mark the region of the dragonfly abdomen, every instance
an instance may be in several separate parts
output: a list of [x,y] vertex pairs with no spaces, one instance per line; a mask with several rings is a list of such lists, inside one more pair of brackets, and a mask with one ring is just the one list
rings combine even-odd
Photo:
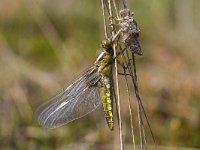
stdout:
[[103,108],[104,112],[104,115],[106,119],[108,126],[110,129],[111,130],[115,129],[114,128],[113,113],[113,109],[112,105],[113,103],[111,93],[111,88],[110,81],[109,77],[105,76],[101,79],[103,80],[102,82],[102,86],[100,88],[100,92],[102,103]]

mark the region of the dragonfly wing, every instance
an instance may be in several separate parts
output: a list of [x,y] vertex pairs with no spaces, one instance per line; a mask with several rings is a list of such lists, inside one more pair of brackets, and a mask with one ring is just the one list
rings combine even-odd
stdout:
[[99,79],[100,78],[97,71],[93,72],[93,68],[90,68],[77,80],[68,87],[64,89],[53,97],[46,103],[42,105],[37,109],[36,113],[36,117],[37,117],[40,124],[45,128],[55,128],[62,125],[79,118],[91,112],[97,108],[101,102],[100,99],[99,89],[98,87],[94,85]]

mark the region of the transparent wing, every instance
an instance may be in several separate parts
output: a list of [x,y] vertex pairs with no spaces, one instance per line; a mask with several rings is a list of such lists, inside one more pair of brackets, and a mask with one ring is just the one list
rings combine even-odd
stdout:
[[45,128],[55,128],[62,125],[79,118],[91,112],[97,108],[101,102],[100,99],[99,88],[94,85],[94,83],[98,82],[99,78],[100,78],[97,71],[94,71],[94,67],[92,67],[86,71],[81,77],[69,86],[68,87],[63,89],[60,93],[57,94],[53,97],[46,103],[45,103],[38,108],[36,112],[36,117],[37,117],[40,124]]

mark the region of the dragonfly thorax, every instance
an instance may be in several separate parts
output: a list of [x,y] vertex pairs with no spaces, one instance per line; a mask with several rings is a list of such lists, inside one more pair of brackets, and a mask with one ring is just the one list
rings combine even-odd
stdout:
[[106,75],[110,73],[110,64],[112,60],[113,52],[112,43],[111,39],[105,39],[107,40],[103,40],[101,43],[103,48],[102,50],[98,50],[97,54],[98,56],[95,63],[98,67],[98,72],[100,72]]
[[95,62],[98,67],[98,72],[100,72],[104,74],[108,74],[107,73],[109,74],[110,70],[110,64],[112,59],[112,55],[104,51],[101,52],[103,53],[100,53],[96,61],[97,62]]

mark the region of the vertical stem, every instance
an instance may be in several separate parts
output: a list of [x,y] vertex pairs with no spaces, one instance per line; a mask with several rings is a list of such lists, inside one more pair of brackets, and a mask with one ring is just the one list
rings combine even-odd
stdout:
[[127,8],[126,1],[127,0],[122,0],[123,5],[124,9]]
[[[134,83],[136,94],[136,96],[139,102],[140,106],[145,118],[150,131],[151,135],[153,139],[154,143],[156,143],[154,135],[150,125],[150,123],[148,119],[147,115],[143,106],[139,93],[138,85],[137,78],[136,67],[135,60],[135,56],[132,52],[133,63],[133,67],[134,71],[133,69],[134,73],[133,71],[135,78],[133,79],[135,79]],[[144,132],[143,131],[144,138],[144,142],[146,142],[146,137]],[[142,124],[143,126],[143,122],[142,120]],[[144,126],[143,129],[144,131]]]
[[[141,100],[139,94],[137,82],[137,77],[135,65],[135,57],[133,53],[132,54],[132,58],[133,62],[132,63],[133,67],[133,71],[132,72],[132,67],[130,66],[128,66],[129,73],[131,74],[131,78],[134,86],[136,98],[137,98],[137,102],[138,118],[138,123],[140,135],[140,145],[142,150],[144,149],[144,143],[143,145],[144,141],[145,135],[142,133],[144,133],[143,130],[144,129],[143,124],[142,115],[141,117],[142,113],[141,109],[142,109],[144,113],[145,115],[145,113],[142,106]],[[129,54],[126,50],[126,54],[127,58],[130,58]],[[143,134],[144,135],[144,139],[143,136]]]
[[[119,88],[118,72],[117,61],[117,59],[115,59],[115,70],[116,84],[116,89],[117,101],[116,99],[117,103],[118,111],[119,125],[120,142],[120,144],[121,150],[125,149],[124,148],[123,143],[123,139],[122,126],[121,111],[120,103]],[[113,49],[114,49],[114,57],[116,57],[116,52],[115,45]]]
[[104,23],[104,28],[106,40],[108,37],[107,28],[106,24],[105,11],[105,4],[104,0],[101,0],[102,6],[103,19]]
[[133,75],[134,79],[133,77],[133,82],[135,90],[135,92],[137,100],[138,106],[137,104],[138,108],[138,115],[139,123],[140,133],[141,145],[141,149],[144,149],[144,140],[143,136],[143,134],[144,136],[143,131],[144,126],[143,128],[143,122],[141,114],[142,114],[141,111],[141,102],[139,94],[138,86],[137,81],[137,77],[135,65],[135,56],[136,55],[132,54],[133,64]]
[[[116,99],[118,109],[119,127],[120,144],[120,149],[123,150],[124,150],[123,139],[122,126],[121,113],[120,100],[119,91],[119,87],[118,72],[117,59],[115,59],[115,70],[116,86],[116,95],[117,101]],[[113,20],[112,8],[111,4],[111,0],[108,0],[109,8],[110,19],[110,23],[112,30],[112,36],[116,35],[115,34],[115,30]],[[116,58],[116,45],[114,42],[113,46],[114,54],[114,58]]]
[[130,92],[129,88],[128,81],[126,73],[128,73],[126,71],[126,67],[128,67],[128,65],[129,61],[127,64],[126,58],[124,54],[122,54],[122,57],[126,66],[123,65],[123,72],[125,77],[123,78],[125,78],[126,88],[127,93],[128,97],[129,112],[130,116],[131,128],[132,141],[134,146],[134,150],[136,149],[135,144],[134,128],[133,123],[133,115],[131,102],[130,97]]
[[115,0],[113,0],[113,3],[115,10],[117,18],[119,18],[118,12]]

